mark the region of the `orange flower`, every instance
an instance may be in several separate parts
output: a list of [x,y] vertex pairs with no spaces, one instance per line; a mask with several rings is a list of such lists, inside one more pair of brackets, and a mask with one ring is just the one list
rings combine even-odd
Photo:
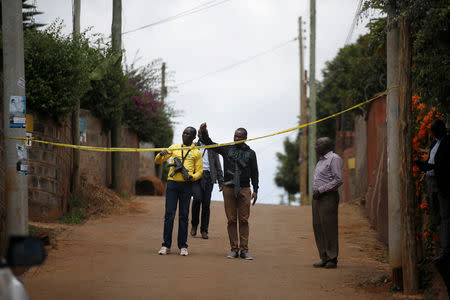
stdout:
[[423,235],[425,238],[429,236],[429,232],[424,232]]
[[434,240],[435,242],[439,242],[440,240],[438,235],[436,233],[434,236]]
[[422,203],[421,205],[420,203],[420,207],[423,211],[424,210],[428,209],[428,204],[426,203]]

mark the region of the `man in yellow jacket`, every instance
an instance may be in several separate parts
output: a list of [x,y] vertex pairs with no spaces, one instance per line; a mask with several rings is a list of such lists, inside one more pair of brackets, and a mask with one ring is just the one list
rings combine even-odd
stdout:
[[[179,210],[178,247],[182,256],[188,256],[187,246],[189,208],[192,191],[192,184],[201,178],[203,172],[202,157],[201,152],[197,149],[193,143],[196,135],[196,129],[192,127],[188,127],[183,131],[182,138],[183,144],[175,144],[158,154],[155,159],[155,164],[160,164],[172,157],[172,162],[170,166],[167,184],[164,223],[164,231],[163,235],[164,241],[161,248],[158,253],[162,255],[170,253],[172,239],[173,225],[178,201],[179,203]],[[180,150],[182,147],[187,149]]]

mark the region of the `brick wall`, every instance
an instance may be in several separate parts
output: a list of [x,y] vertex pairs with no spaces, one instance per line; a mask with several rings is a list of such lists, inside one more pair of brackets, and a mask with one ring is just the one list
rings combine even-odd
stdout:
[[[67,210],[67,200],[70,195],[70,184],[72,165],[72,149],[38,143],[33,143],[29,151],[29,169],[28,182],[29,188],[28,193],[29,197],[29,216],[30,220],[49,220],[58,218]],[[60,126],[52,120],[46,119],[41,117],[33,113],[33,135],[35,139],[61,143],[71,143],[71,127],[69,121]]]
[[[4,165],[5,167],[4,154],[4,146],[3,113],[3,102],[1,100],[0,109],[0,249],[6,249],[6,210],[5,187],[5,172]],[[3,77],[1,72],[0,75],[0,97],[3,100]],[[0,251],[0,256],[2,254]]]
[[[88,182],[102,185],[108,187],[111,185],[111,153],[106,152],[86,151],[80,151],[80,175]],[[102,122],[91,114],[88,110],[80,110],[80,119],[85,119],[87,124],[86,131],[86,142],[81,142],[80,145],[102,147],[110,147],[110,135],[106,133],[102,132]]]

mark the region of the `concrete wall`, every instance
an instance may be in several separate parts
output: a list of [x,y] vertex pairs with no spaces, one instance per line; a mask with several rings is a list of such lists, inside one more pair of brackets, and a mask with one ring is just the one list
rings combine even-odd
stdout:
[[[5,252],[6,246],[6,209],[5,188],[5,172],[4,165],[5,167],[4,149],[4,145],[3,112],[3,102],[1,100],[0,109],[0,249]],[[3,100],[3,77],[0,71],[0,98]],[[0,250],[0,256],[2,254]]]
[[355,187],[354,196],[354,200],[359,202],[364,203],[367,190],[368,181],[367,180],[367,124],[363,116],[357,116],[355,119],[355,177],[354,185]]
[[[70,194],[70,187],[72,167],[72,149],[34,142],[30,148],[28,153],[29,157],[28,191],[29,199],[29,216],[30,220],[49,220],[58,218],[67,210],[67,200]],[[33,137],[38,140],[70,144],[71,142],[71,126],[69,122],[65,122],[60,126],[52,120],[43,118],[37,114],[33,114]]]
[[[155,153],[153,152],[140,152],[139,155],[140,156],[139,161],[140,159],[139,168],[139,177],[155,176],[156,175],[155,170],[155,166],[154,161]],[[139,146],[141,148],[146,149],[150,148],[154,148],[154,145],[151,143],[145,143],[141,142]]]

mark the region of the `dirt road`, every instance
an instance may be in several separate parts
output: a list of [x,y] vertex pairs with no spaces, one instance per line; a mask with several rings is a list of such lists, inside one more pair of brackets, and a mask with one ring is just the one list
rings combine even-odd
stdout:
[[[33,268],[24,275],[23,279],[31,300],[52,299],[204,299],[320,299],[390,299],[391,295],[385,292],[370,292],[357,286],[379,278],[386,273],[387,264],[382,262],[385,252],[376,241],[374,233],[355,207],[346,205],[340,207],[340,254],[338,269],[314,269],[311,264],[318,260],[312,231],[311,208],[267,205],[257,205],[252,207],[250,219],[250,252],[256,260],[229,259],[225,257],[229,250],[223,203],[213,201],[209,240],[188,237],[189,257],[178,256],[178,249],[173,248],[173,254],[165,256],[156,255],[162,241],[162,233],[164,202],[162,197],[143,197],[135,200],[143,202],[143,212],[90,221],[83,225],[72,227],[58,235],[56,250],[51,250],[45,265]],[[174,240],[176,245],[176,230],[174,230]]]

